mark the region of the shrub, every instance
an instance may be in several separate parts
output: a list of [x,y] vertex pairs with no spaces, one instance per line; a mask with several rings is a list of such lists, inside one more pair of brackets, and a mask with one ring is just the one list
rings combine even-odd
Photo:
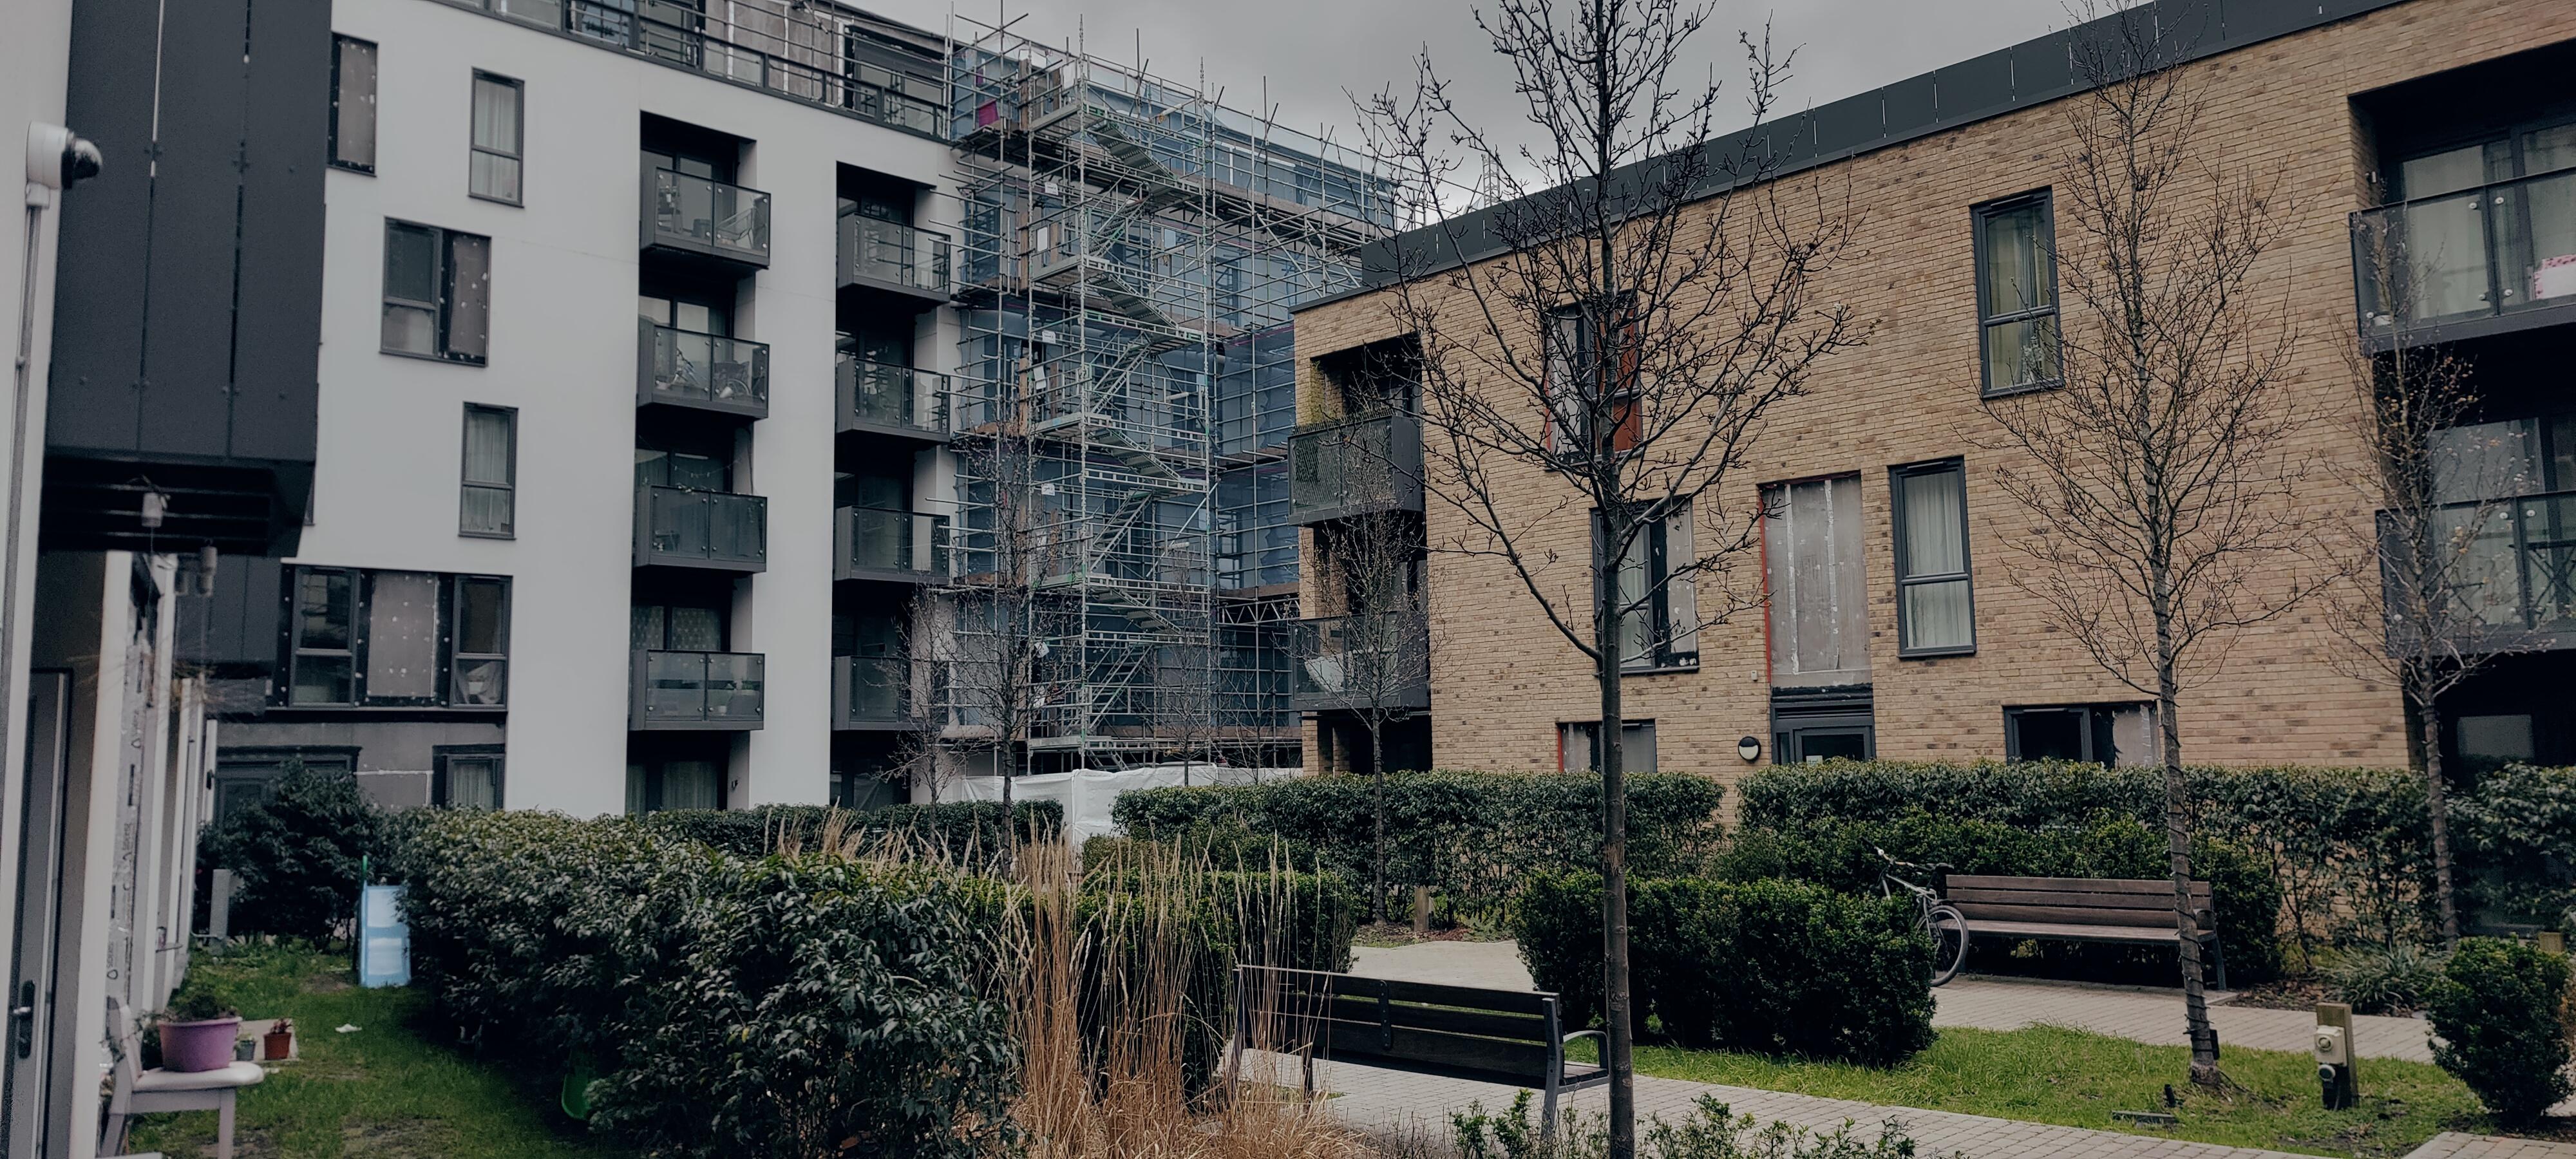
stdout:
[[[1885,1066],[1919,1052],[1932,1042],[1930,979],[1933,949],[1909,901],[1844,894],[1815,885],[1773,880],[1742,882],[1677,878],[1634,880],[1630,908],[1636,1021],[1658,1017],[1664,1033],[1680,1043]],[[1536,878],[1513,912],[1513,929],[1538,986],[1561,993],[1570,1012],[1601,1009],[1600,878],[1580,872]]]
[[[809,805],[775,805],[739,810],[663,810],[638,819],[650,829],[682,837],[742,857],[758,858],[778,850],[784,840],[810,851],[818,846],[827,824],[837,816],[846,830],[872,842],[900,836],[943,851],[953,864],[969,865],[991,858],[1004,844],[999,802],[951,802],[922,805],[898,805],[856,812]],[[1011,811],[1022,840],[1061,831],[1063,807],[1056,801],[1016,801]]]
[[2570,1058],[2569,966],[2566,957],[2522,943],[2490,939],[2468,939],[2449,957],[2442,984],[2436,987],[2426,1013],[2437,1038],[2434,1061],[2468,1085],[2498,1120],[2509,1127],[2530,1123],[2572,1092],[2565,1070]]
[[2454,833],[2464,867],[2463,904],[2507,920],[2552,925],[2574,934],[2564,915],[2576,905],[2576,775],[2569,770],[2512,766],[2482,777],[2471,792],[2453,795],[2451,805]]
[[364,858],[384,858],[392,849],[386,814],[362,798],[353,773],[313,770],[292,759],[276,782],[270,798],[209,825],[199,838],[198,858],[201,873],[224,867],[235,872],[236,889],[229,921],[232,931],[314,939],[330,938],[353,915]]
[[2344,951],[2325,971],[2328,990],[2359,1013],[2401,1015],[2423,1008],[2443,980],[2443,956],[2411,943],[2399,943],[2382,947],[2358,946]]
[[[1598,864],[1601,783],[1596,775],[1437,771],[1390,774],[1386,782],[1389,883],[1428,886],[1472,909],[1501,907],[1532,874]],[[1151,789],[1122,795],[1112,816],[1130,836],[1161,836],[1204,824],[1234,825],[1312,851],[1325,869],[1361,882],[1371,880],[1375,778],[1328,775],[1247,785]],[[1701,871],[1719,849],[1721,784],[1689,774],[1648,774],[1629,780],[1629,865],[1640,875],[1679,875]]]
[[[1750,1116],[1736,1116],[1729,1105],[1703,1095],[1688,1118],[1675,1125],[1654,1116],[1645,1126],[1636,1154],[1651,1159],[1913,1159],[1917,1146],[1893,1119],[1883,1124],[1875,1140],[1853,1135],[1851,1122],[1828,1133],[1777,1121],[1762,1127]],[[1507,1111],[1490,1115],[1478,1101],[1451,1116],[1455,1149],[1461,1159],[1598,1159],[1608,1152],[1606,1120],[1564,1109],[1562,1129],[1552,1142],[1544,1141],[1530,1114],[1531,1092],[1520,1091]]]

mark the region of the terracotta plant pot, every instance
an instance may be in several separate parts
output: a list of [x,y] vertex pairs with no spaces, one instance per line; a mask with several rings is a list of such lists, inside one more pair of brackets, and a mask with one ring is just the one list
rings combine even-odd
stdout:
[[291,1057],[293,1050],[293,1037],[291,1027],[282,1020],[264,1035],[260,1057],[264,1060],[283,1060]]
[[164,1022],[159,1027],[162,1050],[163,1069],[176,1072],[203,1072],[223,1069],[235,1061],[235,1045],[242,1020],[237,1016],[185,1022]]

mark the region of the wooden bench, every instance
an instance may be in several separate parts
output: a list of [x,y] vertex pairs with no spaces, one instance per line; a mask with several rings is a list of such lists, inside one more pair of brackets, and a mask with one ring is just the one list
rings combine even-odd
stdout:
[[[2083,879],[1962,875],[1952,874],[1944,879],[1943,897],[1965,917],[1970,937],[2055,940],[2118,944],[2180,944],[2175,920],[2173,883],[2166,879]],[[2188,885],[2199,939],[2208,947],[2220,990],[2228,989],[2227,974],[2213,911],[2210,884],[2195,880]]]
[[1386,1069],[1538,1088],[1542,1095],[1542,1131],[1553,1133],[1559,1096],[1608,1082],[1606,1068],[1566,1061],[1565,1044],[1581,1037],[1600,1038],[1599,1030],[1565,1031],[1560,999],[1552,993],[1441,985],[1269,967],[1238,966],[1235,975],[1235,1026],[1225,1066],[1224,1083],[1230,1094],[1238,1080],[1242,1056],[1248,1048],[1300,1056],[1305,1093],[1313,1094],[1313,1062],[1318,1058]]

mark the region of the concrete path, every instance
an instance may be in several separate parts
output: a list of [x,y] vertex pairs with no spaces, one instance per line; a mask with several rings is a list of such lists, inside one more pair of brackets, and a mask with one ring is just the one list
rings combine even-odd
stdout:
[[2409,1155],[2407,1159],[2576,1159],[2576,1144],[2458,1133],[2440,1134]]
[[[1970,975],[1935,990],[1935,1026],[2011,1030],[2042,1024],[2061,1025],[2157,1045],[2187,1046],[2178,992],[1993,978]],[[1355,949],[1354,974],[1509,989],[1529,989],[1533,984],[1513,942],[1429,942],[1391,949]],[[2314,1017],[2307,1011],[2241,1008],[2228,1004],[2229,994],[2213,995],[2211,1018],[2223,1046],[2306,1053]],[[2356,1016],[2355,1043],[2360,1056],[2430,1063],[2429,1031],[2422,1019]]]

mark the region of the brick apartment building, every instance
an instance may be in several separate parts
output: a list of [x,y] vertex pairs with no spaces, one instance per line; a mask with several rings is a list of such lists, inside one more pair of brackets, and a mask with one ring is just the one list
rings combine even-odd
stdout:
[[[1841,756],[1952,760],[2053,756],[2131,763],[2156,760],[2150,705],[2044,626],[2043,608],[2008,577],[2030,563],[2004,545],[2034,522],[1996,482],[2001,459],[1982,387],[1979,251],[2046,228],[2068,133],[2069,35],[2028,42],[1781,120],[1768,130],[1789,161],[1773,180],[1821,183],[1861,218],[1850,252],[1817,285],[1817,299],[1847,303],[1874,328],[1866,348],[1823,361],[1804,395],[1781,404],[1722,502],[1733,513],[1770,508],[1761,557],[1747,557],[1735,582],[1778,595],[1793,575],[1829,579],[1830,600],[1786,600],[1692,629],[1678,621],[1626,677],[1630,765],[1732,778],[1761,763]],[[2442,701],[2458,757],[2576,761],[2576,405],[2559,350],[2576,337],[2576,283],[2546,274],[2576,256],[2576,101],[2560,81],[2576,63],[2576,2],[2538,0],[2229,0],[2166,6],[2207,26],[2188,51],[2205,104],[2198,142],[2213,170],[2278,173],[2287,229],[2262,260],[2263,288],[2298,329],[2289,388],[2299,423],[2286,451],[2311,463],[2300,498],[2315,519],[2366,529],[2378,501],[2332,467],[2368,462],[2356,425],[2352,351],[2401,333],[2470,355],[2482,412],[2461,436],[2499,455],[2478,477],[2511,480],[2495,493],[2512,531],[2492,544],[2494,575],[2538,649],[2503,658]],[[1391,767],[1585,768],[1598,705],[1589,663],[1557,634],[1504,562],[1432,551],[1424,564],[1430,654],[1423,715],[1394,730]],[[2193,762],[2397,765],[2409,758],[2408,711],[2399,694],[2351,677],[2313,607],[2237,633],[2220,673],[2185,693],[2177,714]],[[1399,466],[1438,444],[1411,415],[1347,416],[1342,402],[1369,345],[1402,340],[1382,264],[1372,285],[1299,311],[1300,417],[1294,504],[1315,552],[1368,510],[1421,510],[1428,544],[1454,543],[1465,518],[1416,486],[1352,495],[1338,469],[1351,454],[1386,455]],[[1336,689],[1325,585],[1307,584],[1304,708],[1310,769],[1366,768],[1367,739]],[[2392,214],[2416,237],[2418,297],[2400,319],[2377,314],[2355,267],[2355,224]],[[1898,493],[1912,510],[1964,525],[1964,552],[1942,544],[1940,576],[1899,576]],[[1900,647],[1899,587],[1944,582],[1952,621]],[[1539,511],[1574,493],[1535,469],[1508,484]],[[1561,554],[1581,564],[1589,535],[1579,501],[1563,519]]]

